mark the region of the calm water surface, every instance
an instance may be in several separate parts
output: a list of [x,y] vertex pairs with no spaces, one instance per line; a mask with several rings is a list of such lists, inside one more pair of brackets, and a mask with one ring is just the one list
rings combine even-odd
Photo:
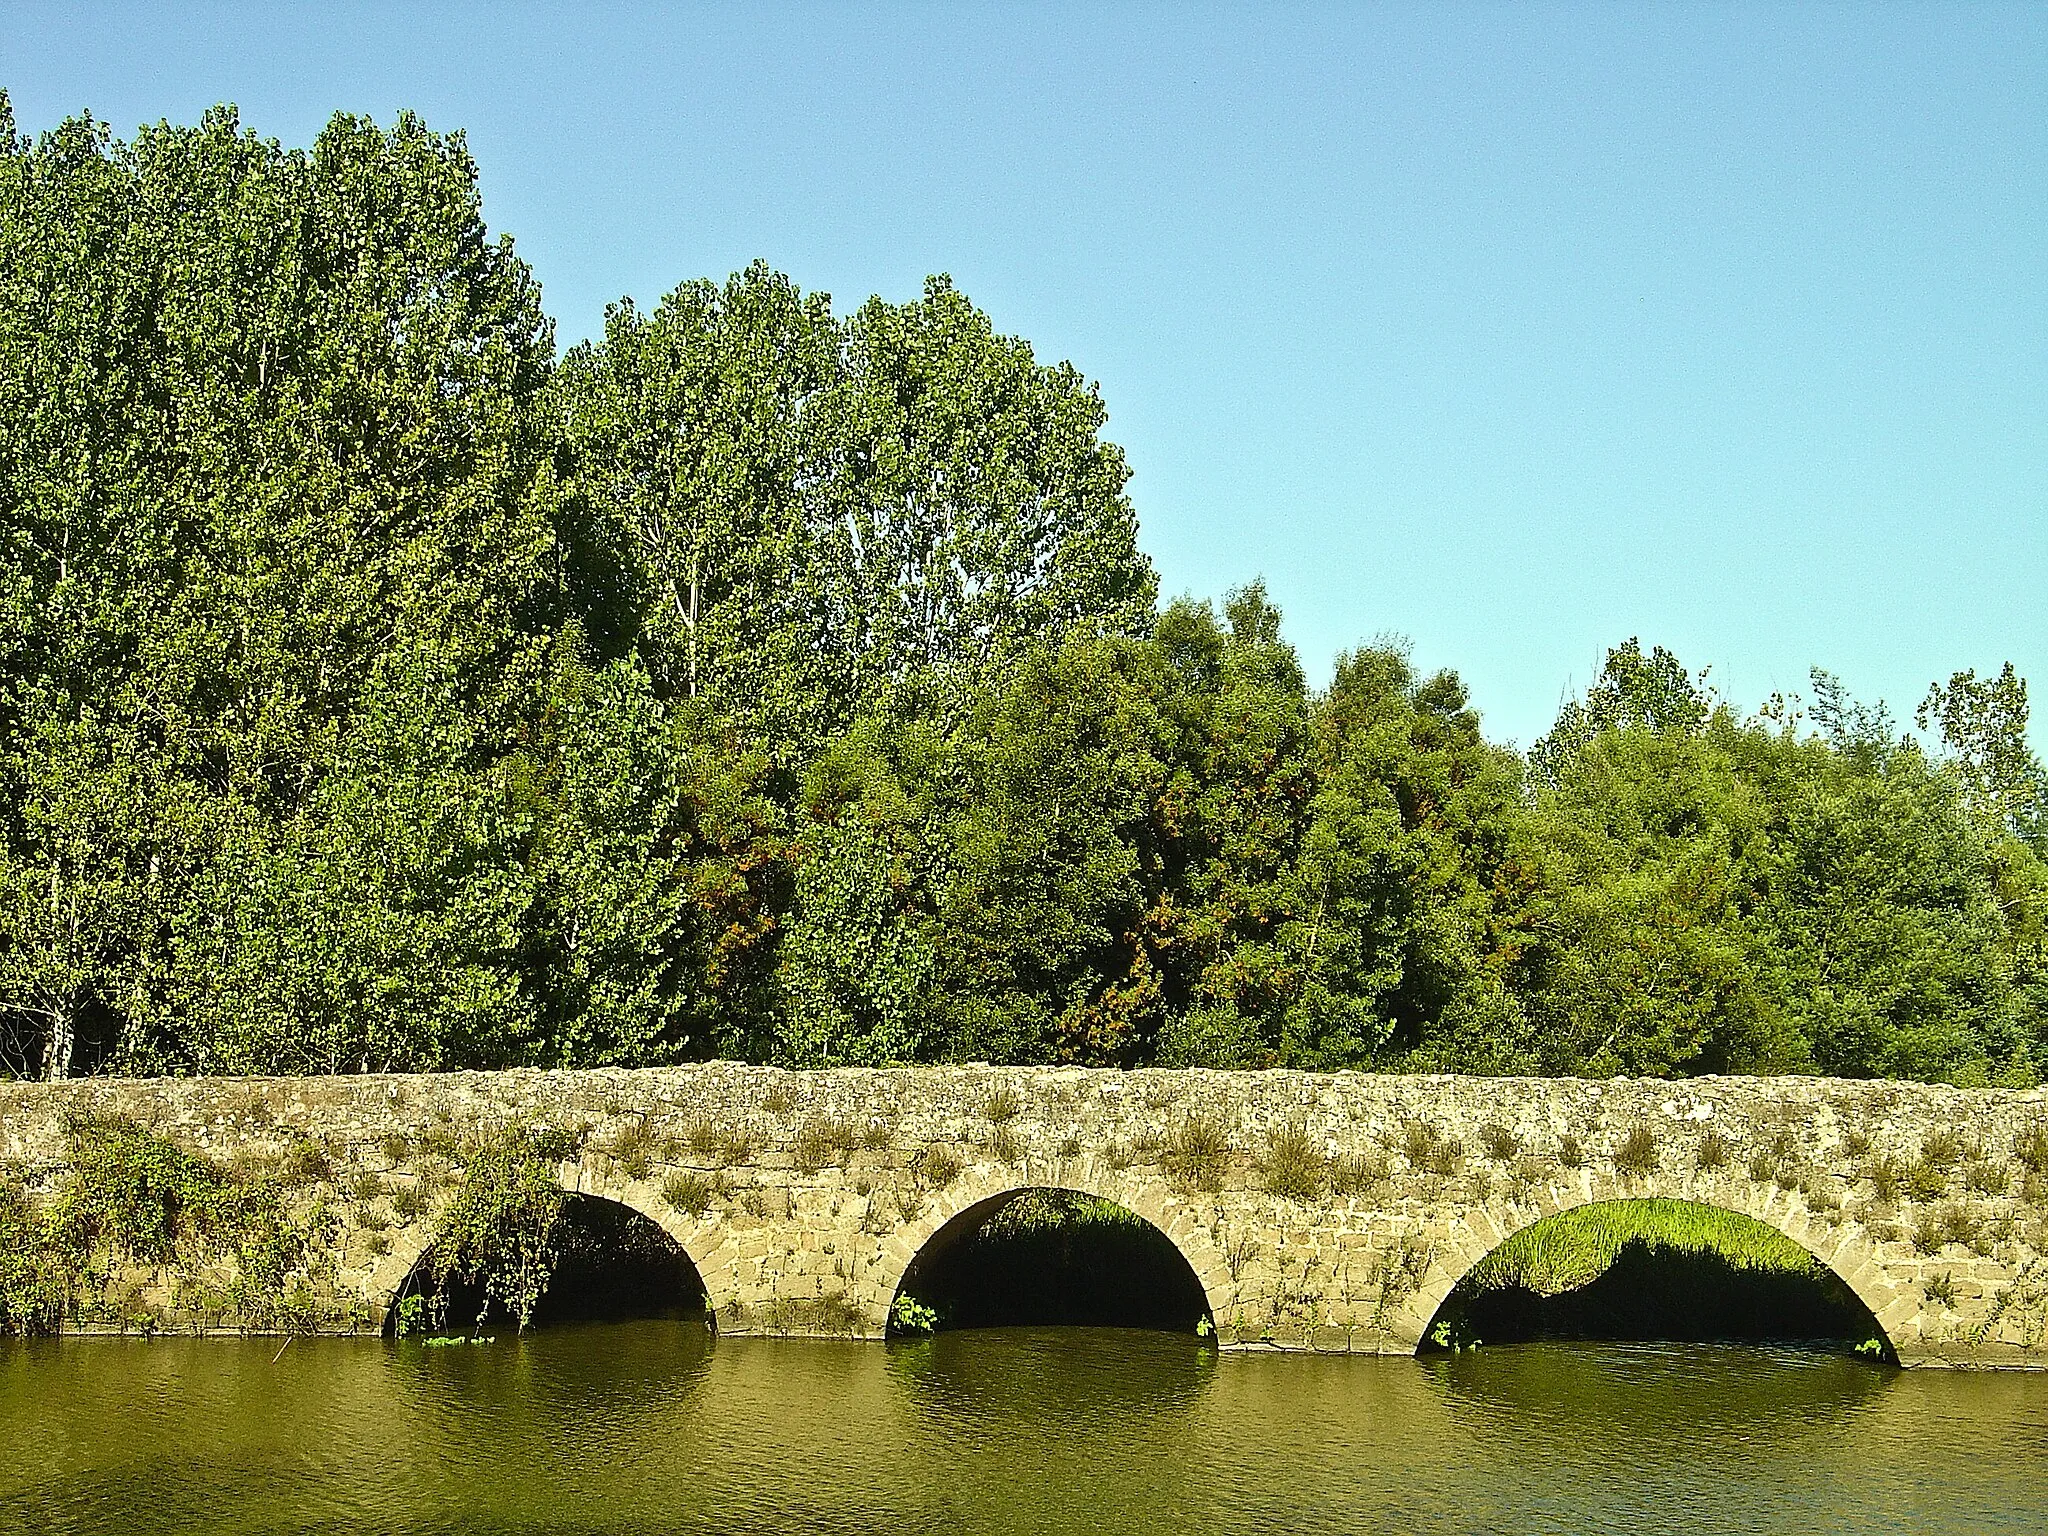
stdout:
[[1216,1355],[1189,1338],[1104,1330],[993,1330],[898,1346],[724,1339],[683,1323],[568,1328],[486,1346],[436,1349],[375,1341],[227,1341],[74,1340],[0,1344],[0,1529],[9,1532],[1098,1532],[2048,1532],[2048,1375],[1886,1371],[1850,1359],[1746,1347],[1533,1344],[1432,1361]]

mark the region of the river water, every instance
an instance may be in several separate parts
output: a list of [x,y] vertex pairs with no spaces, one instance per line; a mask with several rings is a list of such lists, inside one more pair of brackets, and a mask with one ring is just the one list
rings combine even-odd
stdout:
[[0,1343],[0,1531],[45,1533],[256,1532],[865,1533],[1056,1532],[2048,1532],[2048,1375],[1895,1371],[1840,1356],[1748,1347],[1536,1343],[1424,1360],[1221,1354],[1188,1337],[1113,1330],[988,1330],[896,1345],[719,1339],[693,1324],[634,1323],[559,1328],[490,1344],[439,1348],[369,1340],[248,1341],[83,1339]]

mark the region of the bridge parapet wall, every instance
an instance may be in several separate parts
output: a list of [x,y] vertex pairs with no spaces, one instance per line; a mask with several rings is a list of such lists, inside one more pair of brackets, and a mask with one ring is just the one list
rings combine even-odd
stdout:
[[[334,1300],[329,1325],[373,1328],[430,1242],[466,1137],[517,1124],[565,1131],[564,1187],[624,1202],[660,1223],[696,1262],[722,1331],[880,1335],[905,1268],[949,1221],[1023,1187],[1062,1187],[1113,1198],[1161,1228],[1190,1261],[1224,1345],[1408,1353],[1460,1275],[1509,1233],[1559,1209],[1605,1199],[1660,1196],[1701,1201],[1758,1217],[1828,1262],[1867,1303],[1905,1363],[2048,1365],[2048,1177],[2022,1164],[2048,1120],[2048,1094],[1805,1078],[1604,1081],[976,1067],[801,1072],[714,1063],[663,1069],[275,1079],[89,1079],[57,1084],[0,1083],[0,1154],[33,1195],[61,1177],[68,1117],[118,1114],[223,1160],[261,1164],[317,1147],[310,1195],[325,1213],[313,1278]],[[178,1276],[152,1275],[159,1311],[173,1327],[208,1319],[178,1316]],[[1928,1169],[1910,1189],[1868,1172]]]

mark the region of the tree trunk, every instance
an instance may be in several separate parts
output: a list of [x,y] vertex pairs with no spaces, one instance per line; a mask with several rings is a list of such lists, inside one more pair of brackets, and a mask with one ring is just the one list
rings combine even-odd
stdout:
[[73,1008],[68,1004],[52,1012],[49,1036],[45,1054],[45,1078],[49,1081],[61,1081],[70,1075],[75,1039],[75,1020]]
[[688,668],[688,692],[690,698],[695,699],[698,691],[698,634],[700,587],[699,554],[693,549],[691,564],[688,630],[689,645]]

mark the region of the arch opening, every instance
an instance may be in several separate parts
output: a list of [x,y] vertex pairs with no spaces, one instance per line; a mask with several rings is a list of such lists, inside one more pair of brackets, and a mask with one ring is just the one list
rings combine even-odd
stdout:
[[[560,1324],[644,1320],[711,1322],[707,1291],[699,1271],[681,1244],[648,1215],[600,1195],[567,1194],[540,1251],[539,1289],[524,1327],[543,1328]],[[434,1247],[429,1247],[398,1286],[384,1326],[387,1334],[483,1332],[521,1327],[505,1271],[518,1257],[508,1252],[493,1265],[442,1272]]]
[[1754,1217],[1702,1203],[1668,1198],[1600,1201],[1557,1213],[1512,1234],[1456,1282],[1425,1329],[1417,1353],[1546,1340],[1662,1341],[1769,1344],[1856,1353],[1886,1362],[1895,1358],[1882,1326],[1845,1280],[1799,1243]]
[[1186,1256],[1160,1228],[1114,1201],[1074,1190],[1041,1186],[1004,1192],[965,1209],[934,1234],[905,1269],[891,1308],[888,1332],[892,1338],[959,1329],[1031,1326],[1130,1328],[1203,1334],[1212,1326],[1206,1294]]

